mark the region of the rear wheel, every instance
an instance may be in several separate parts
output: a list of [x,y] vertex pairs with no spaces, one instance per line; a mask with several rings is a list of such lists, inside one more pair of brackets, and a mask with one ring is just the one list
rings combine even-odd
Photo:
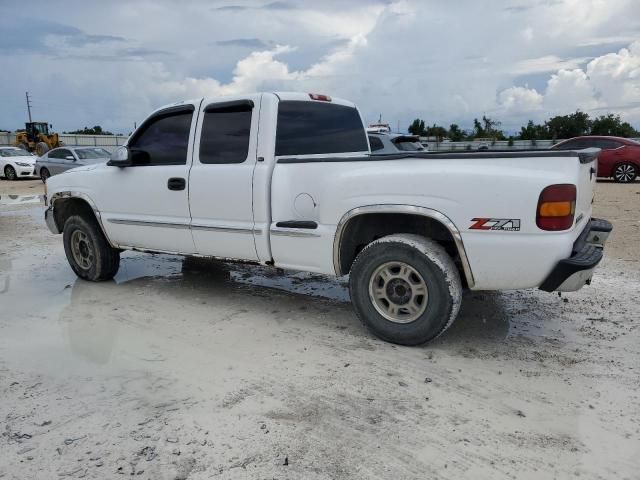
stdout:
[[36,145],[36,152],[38,156],[42,156],[43,155],[49,150],[49,146],[44,142],[38,142]]
[[113,279],[119,268],[120,257],[119,250],[110,247],[96,220],[87,216],[73,215],[66,220],[63,233],[63,241],[66,256],[71,267],[78,277],[91,281],[100,281]]
[[43,167],[40,171],[40,177],[44,184],[45,182],[46,184],[46,180],[51,176],[50,173],[47,168]]
[[27,143],[21,143],[17,145],[20,148],[26,151],[29,151],[29,147]]
[[442,246],[431,240],[417,235],[400,234],[384,237],[371,243],[360,252],[353,265],[350,276],[350,290],[353,306],[359,318],[374,334],[387,341],[404,345],[418,345],[434,339],[445,331],[456,317],[461,303],[462,288],[458,271],[454,263]]
[[619,183],[629,183],[634,181],[638,174],[637,169],[634,164],[628,163],[623,163],[616,166],[613,173],[614,180]]
[[17,176],[15,169],[10,165],[6,165],[4,171],[4,175],[7,180],[16,180]]

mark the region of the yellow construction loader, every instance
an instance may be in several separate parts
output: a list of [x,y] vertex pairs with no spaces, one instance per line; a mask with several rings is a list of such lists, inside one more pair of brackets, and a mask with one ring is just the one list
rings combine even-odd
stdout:
[[25,125],[25,131],[17,131],[14,145],[23,149],[31,152],[35,151],[39,157],[51,149],[63,146],[57,133],[49,133],[49,124],[46,122],[27,122]]

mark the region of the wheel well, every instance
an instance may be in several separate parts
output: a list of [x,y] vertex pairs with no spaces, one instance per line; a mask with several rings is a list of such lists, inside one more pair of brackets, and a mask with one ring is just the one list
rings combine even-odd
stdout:
[[61,232],[63,231],[66,220],[73,215],[78,215],[87,216],[90,218],[96,218],[94,211],[87,201],[83,199],[75,197],[76,198],[64,198],[56,200],[54,204],[54,216],[56,224]]
[[353,218],[349,221],[342,231],[339,247],[340,271],[345,274],[349,272],[356,257],[363,248],[371,242],[388,235],[403,233],[416,234],[432,239],[443,246],[458,268],[462,280],[466,285],[466,278],[454,237],[447,227],[437,220],[423,215],[395,213],[364,213]]

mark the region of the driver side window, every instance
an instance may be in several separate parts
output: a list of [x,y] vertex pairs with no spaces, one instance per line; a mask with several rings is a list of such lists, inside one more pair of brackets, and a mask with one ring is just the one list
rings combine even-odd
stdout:
[[186,165],[190,129],[192,118],[192,111],[157,116],[148,123],[132,140],[129,145],[134,165]]

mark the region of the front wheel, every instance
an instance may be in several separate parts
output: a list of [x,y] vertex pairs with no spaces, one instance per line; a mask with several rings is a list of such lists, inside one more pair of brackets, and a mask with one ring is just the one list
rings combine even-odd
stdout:
[[634,181],[638,173],[636,168],[633,164],[629,163],[623,163],[616,166],[613,173],[614,180],[619,183],[630,183]]
[[454,262],[441,245],[422,236],[410,234],[398,234],[381,238],[366,246],[356,258],[351,271],[349,285],[353,306],[359,318],[374,334],[387,341],[404,345],[418,345],[430,341],[443,333],[454,321],[460,308],[462,293],[461,280]]
[[100,281],[113,279],[119,268],[120,256],[119,250],[113,248],[109,245],[96,220],[87,216],[73,215],[66,220],[63,233],[63,241],[66,256],[71,267],[78,277],[91,281]]
[[7,180],[16,180],[17,176],[15,169],[10,165],[7,165],[4,170],[4,175]]

